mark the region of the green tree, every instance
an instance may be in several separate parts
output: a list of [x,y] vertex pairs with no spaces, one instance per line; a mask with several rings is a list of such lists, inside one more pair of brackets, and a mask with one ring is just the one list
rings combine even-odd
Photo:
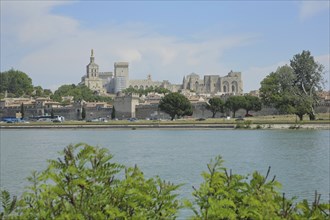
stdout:
[[20,110],[21,116],[21,118],[24,118],[25,112],[24,104],[22,102],[21,104]]
[[160,100],[159,105],[160,110],[170,115],[172,121],[177,115],[177,117],[190,116],[193,114],[192,106],[189,100],[183,95],[175,92],[176,93],[171,93],[166,95]]
[[51,118],[54,118],[54,109],[52,107],[51,112]]
[[232,96],[228,97],[228,98],[225,103],[225,107],[231,111],[233,112],[233,118],[235,118],[236,111],[237,111],[242,108],[244,107],[245,102],[245,98],[242,96]]
[[216,97],[209,99],[209,100],[206,105],[206,109],[211,111],[212,113],[212,118],[215,118],[216,113],[219,112],[224,113],[224,104],[223,100],[217,97]]
[[94,94],[94,92],[86,86],[84,85],[79,85],[77,86],[74,84],[70,85],[63,85],[58,88],[51,97],[52,99],[56,101],[61,102],[63,96],[72,96],[74,97],[74,101],[79,101],[83,100],[88,101],[103,101],[108,102],[112,101],[112,98],[110,97],[105,96],[101,96]]
[[315,113],[314,106],[318,100],[318,96],[317,92],[322,91],[324,68],[324,66],[316,62],[310,52],[311,51],[302,51],[302,53],[294,55],[293,59],[290,61],[290,65],[293,71],[295,78],[293,85],[296,89],[293,91],[295,95],[300,97],[301,99],[305,100],[308,105],[308,111],[306,112],[309,116],[310,120],[315,120]]
[[19,97],[23,95],[30,95],[33,91],[33,87],[31,78],[25,73],[18,70],[10,69],[9,71],[1,72],[0,75],[0,93],[4,93],[6,90],[9,94],[10,93],[14,94],[15,97]]
[[314,60],[309,51],[304,51],[300,54],[295,55],[290,62],[290,66],[286,65],[278,68],[276,71],[270,74],[262,81],[260,90],[261,98],[264,104],[273,106],[278,109],[281,113],[296,114],[302,121],[305,114],[309,115],[310,120],[315,120],[315,115],[314,106],[318,101],[318,97],[317,93],[322,90],[323,78],[323,71],[324,67],[316,62]]
[[245,98],[245,102],[243,106],[243,110],[244,108],[246,111],[246,116],[249,116],[249,111],[260,111],[262,109],[262,105],[261,101],[258,97],[249,95],[245,95],[244,98]]
[[85,107],[82,107],[82,111],[81,116],[83,121],[86,117],[86,111]]
[[51,90],[49,89],[44,89],[43,92],[43,96],[47,96],[45,97],[50,96],[53,94]]
[[38,97],[44,96],[43,95],[43,90],[41,86],[38,86],[34,87],[35,96]]
[[279,67],[276,71],[271,73],[262,80],[261,85],[260,91],[260,95],[262,102],[266,105],[273,106],[278,109],[279,109],[281,113],[292,113],[292,108],[294,107],[292,101],[294,97],[291,91],[293,88],[293,82],[295,78],[292,68],[286,65],[285,66]]
[[66,147],[61,154],[63,157],[56,160],[50,160],[47,169],[42,172],[35,172],[27,179],[32,183],[17,202],[12,199],[7,191],[2,191],[1,198],[4,210],[0,215],[5,219],[175,219],[180,205],[174,193],[180,186],[162,180],[158,177],[146,179],[138,166],[126,168],[122,165],[110,161],[113,157],[106,149],[94,147],[86,144],[77,144]]
[[116,113],[115,106],[113,106],[111,114],[111,118],[113,121],[116,117]]
[[127,88],[122,91],[124,93],[135,93],[140,95],[138,96],[146,95],[151,92],[155,92],[161,94],[165,94],[163,95],[170,93],[171,91],[165,88],[159,87],[153,88],[151,85],[151,87],[144,89],[136,89],[132,87]]
[[164,94],[165,95],[170,93],[172,92],[168,89],[160,87],[158,87],[154,89],[155,92],[160,94]]

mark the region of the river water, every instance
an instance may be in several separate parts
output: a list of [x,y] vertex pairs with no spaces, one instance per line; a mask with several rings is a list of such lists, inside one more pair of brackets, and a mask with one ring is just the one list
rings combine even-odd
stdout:
[[[58,152],[68,145],[83,142],[93,145],[108,148],[114,156],[114,161],[129,166],[138,165],[147,177],[159,175],[163,179],[177,184],[184,183],[178,193],[184,198],[191,198],[192,186],[198,187],[202,181],[201,172],[207,170],[206,164],[217,155],[221,155],[225,161],[224,166],[236,173],[243,174],[251,173],[256,169],[265,175],[269,166],[271,166],[271,177],[276,174],[276,178],[284,187],[280,190],[289,196],[296,196],[300,199],[313,199],[315,189],[322,194],[322,200],[329,200],[330,184],[329,163],[329,147],[330,137],[329,130],[175,130],[149,130],[145,129],[129,130],[105,129],[29,129],[6,130],[2,129],[0,134],[1,142],[1,188],[5,188],[18,196],[23,190],[27,183],[26,178],[33,170],[42,170],[46,168],[48,159],[54,159],[58,157]],[[188,215],[183,212],[182,216]]]

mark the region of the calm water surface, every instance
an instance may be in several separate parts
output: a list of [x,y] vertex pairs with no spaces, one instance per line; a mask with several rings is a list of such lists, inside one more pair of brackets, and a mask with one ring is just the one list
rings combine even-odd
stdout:
[[202,180],[200,173],[206,170],[206,164],[217,155],[222,155],[225,161],[225,166],[233,170],[233,173],[246,174],[257,170],[265,174],[269,165],[272,167],[271,174],[276,174],[277,178],[283,185],[282,191],[291,196],[296,196],[300,199],[306,198],[312,201],[315,189],[322,194],[323,200],[329,200],[330,185],[329,162],[329,146],[330,138],[328,130],[300,130],[296,131],[286,130],[125,130],[103,129],[74,129],[70,130],[42,129],[32,130],[1,130],[1,187],[17,195],[23,191],[27,183],[26,178],[33,170],[41,170],[47,167],[46,160],[58,158],[57,153],[70,143],[85,142],[92,145],[108,148],[114,156],[114,160],[127,166],[139,165],[147,177],[158,175],[165,180],[177,183],[186,183],[178,192],[184,197],[189,198],[191,194],[193,185],[198,186]]

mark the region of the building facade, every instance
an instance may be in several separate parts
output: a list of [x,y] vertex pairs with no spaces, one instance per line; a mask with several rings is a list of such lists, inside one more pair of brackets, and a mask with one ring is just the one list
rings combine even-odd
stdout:
[[243,84],[241,76],[241,72],[236,72],[230,71],[227,75],[222,77],[219,75],[206,75],[201,79],[199,75],[195,73],[193,73],[184,77],[182,84],[171,84],[168,80],[158,81],[153,81],[150,74],[147,77],[147,79],[135,79],[131,80],[129,77],[129,62],[118,62],[114,63],[114,74],[111,72],[99,72],[99,67],[95,62],[94,54],[92,50],[89,64],[87,66],[86,75],[82,77],[81,83],[87,86],[92,90],[100,94],[106,93],[115,94],[122,91],[127,88],[131,87],[137,89],[144,89],[160,87],[168,89],[173,92],[179,92],[177,91],[187,90],[195,92],[198,94],[224,95],[222,94],[239,95],[243,94]]

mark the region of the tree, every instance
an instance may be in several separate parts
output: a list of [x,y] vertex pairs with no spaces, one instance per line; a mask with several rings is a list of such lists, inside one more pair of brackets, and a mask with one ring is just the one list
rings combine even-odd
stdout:
[[315,115],[314,106],[318,100],[318,96],[317,92],[322,91],[324,68],[324,66],[316,62],[310,52],[305,50],[300,54],[296,54],[290,62],[291,67],[295,76],[295,81],[294,79],[293,86],[297,89],[293,91],[295,96],[299,97],[304,100],[308,103],[308,109],[306,112],[309,116],[310,120],[315,120]]
[[38,97],[44,96],[43,95],[43,90],[41,86],[38,86],[34,87],[35,96]]
[[228,98],[225,103],[225,107],[231,111],[233,112],[233,118],[235,118],[236,111],[237,111],[242,108],[244,107],[245,102],[245,98],[242,96],[232,96],[228,97]]
[[6,92],[14,94],[15,97],[19,97],[23,95],[30,95],[33,91],[33,87],[31,78],[25,73],[18,70],[10,69],[9,71],[1,72],[0,75],[0,93],[4,93]]
[[155,92],[160,94],[164,94],[165,95],[170,93],[172,92],[168,89],[162,87],[158,87],[154,89]]
[[262,102],[266,105],[273,106],[278,109],[282,113],[294,113],[294,107],[293,100],[294,98],[292,90],[293,88],[293,82],[295,78],[292,68],[286,65],[285,66],[279,67],[276,71],[271,73],[262,80],[261,85],[260,91],[260,95]]
[[270,74],[262,81],[260,90],[261,98],[264,104],[273,106],[279,110],[282,113],[296,114],[300,120],[303,120],[303,115],[308,114],[311,121],[315,119],[314,105],[318,103],[318,92],[322,90],[323,78],[323,71],[324,67],[316,62],[314,60],[309,51],[303,51],[302,53],[294,56],[292,60],[290,60],[290,66],[286,65],[278,68],[276,71]]
[[24,105],[25,104],[21,103],[20,111],[21,115],[21,118],[24,118],[25,112]]
[[172,121],[177,115],[177,117],[190,116],[193,114],[192,106],[189,100],[183,95],[176,92],[175,93],[171,93],[166,95],[160,100],[159,105],[160,110],[170,115]]
[[180,206],[177,196],[174,192],[179,186],[162,180],[158,177],[146,179],[142,172],[137,166],[126,168],[122,165],[110,161],[113,157],[106,149],[94,147],[86,144],[68,145],[62,152],[63,157],[56,160],[49,160],[47,169],[42,172],[34,172],[28,179],[31,184],[26,192],[23,193],[19,200],[12,199],[7,191],[2,191],[1,198],[2,204],[4,208],[2,213],[0,213],[0,217],[6,219],[175,219]]
[[82,111],[81,116],[83,121],[86,117],[86,111],[85,107],[82,107]]
[[54,109],[52,107],[51,112],[51,118],[54,118]]
[[88,101],[104,101],[108,102],[112,101],[112,97],[101,96],[94,94],[94,92],[86,86],[84,85],[79,85],[77,86],[74,84],[70,85],[63,85],[58,88],[51,97],[52,99],[56,101],[61,102],[63,96],[72,96],[74,97],[74,101],[79,101],[83,100]]
[[208,102],[206,106],[206,109],[211,111],[212,113],[212,118],[215,118],[216,113],[219,112],[224,113],[224,104],[223,100],[217,97],[213,97],[215,98],[211,98]]
[[116,113],[115,106],[113,106],[111,114],[111,118],[113,121],[116,117]]
[[170,93],[171,93],[171,91],[165,88],[159,87],[153,88],[151,85],[149,88],[143,89],[142,88],[138,89],[131,87],[127,88],[122,91],[124,93],[135,93],[140,95],[138,96],[146,95],[151,92],[155,92],[161,94],[165,94],[163,95]]
[[259,98],[255,96],[247,95],[244,96],[245,100],[245,101],[243,105],[243,109],[247,110],[246,111],[246,116],[249,116],[249,111],[260,111],[262,108],[262,104]]

